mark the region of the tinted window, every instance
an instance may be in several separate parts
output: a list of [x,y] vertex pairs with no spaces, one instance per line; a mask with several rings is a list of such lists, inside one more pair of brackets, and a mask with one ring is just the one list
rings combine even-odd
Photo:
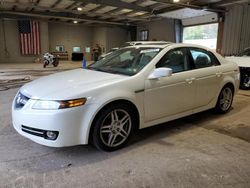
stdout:
[[219,65],[219,63],[217,59],[211,52],[201,49],[198,49],[199,48],[195,49],[192,49],[190,50],[192,58],[193,58],[193,63],[194,61],[195,68],[202,68],[214,66]]
[[170,51],[165,54],[162,59],[158,62],[156,66],[157,68],[162,67],[167,67],[172,69],[174,74],[175,73],[190,70],[191,68],[189,60],[189,56],[187,52],[188,52],[186,48],[179,48]]

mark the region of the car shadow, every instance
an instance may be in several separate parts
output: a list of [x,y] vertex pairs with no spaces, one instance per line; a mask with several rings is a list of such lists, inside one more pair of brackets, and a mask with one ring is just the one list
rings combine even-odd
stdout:
[[[126,147],[114,152],[108,152],[100,151],[90,145],[82,146],[83,145],[70,147],[60,148],[52,148],[49,153],[40,154],[40,155],[24,159],[20,162],[12,164],[17,168],[23,170],[33,171],[37,173],[44,173],[52,171],[56,171],[62,169],[66,170],[71,168],[80,166],[84,168],[84,166],[95,163],[115,157],[119,157],[121,155],[126,155],[126,154],[150,143],[155,143],[160,144],[166,146],[174,146],[174,143],[170,143],[162,140],[163,138],[170,137],[176,134],[179,134],[184,131],[189,130],[198,126],[207,121],[207,119],[214,119],[220,116],[214,114],[210,111],[206,111],[201,113],[176,120],[161,124],[151,127],[136,131],[134,135],[132,136],[130,141]],[[46,150],[45,146],[38,146],[42,149]]]
[[[201,112],[196,114],[185,117],[175,120],[160,124],[140,130],[136,131],[136,132],[131,140],[130,145],[141,145],[145,144],[149,142],[152,142],[156,140],[160,140],[163,138],[169,137],[175,134],[178,134],[184,131],[189,130],[201,125],[209,120],[212,120],[217,118],[221,116],[219,114],[215,114],[212,110],[208,110],[208,111]],[[172,145],[174,144],[166,143],[167,146]]]

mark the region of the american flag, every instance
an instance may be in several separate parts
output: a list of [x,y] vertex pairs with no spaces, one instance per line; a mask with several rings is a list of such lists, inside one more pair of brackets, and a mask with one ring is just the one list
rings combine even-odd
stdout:
[[22,20],[20,21],[18,21],[18,26],[20,37],[20,50],[22,55],[37,55],[41,53],[40,40],[40,32],[39,23],[38,21]]

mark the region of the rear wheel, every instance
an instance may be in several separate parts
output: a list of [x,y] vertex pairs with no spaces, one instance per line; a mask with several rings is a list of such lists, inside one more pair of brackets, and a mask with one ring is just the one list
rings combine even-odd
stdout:
[[115,104],[106,108],[98,115],[96,120],[93,125],[93,131],[92,135],[93,139],[93,144],[99,149],[107,151],[114,151],[121,148],[122,147],[126,144],[135,126],[134,123],[134,116],[129,106],[125,104]]
[[59,62],[60,61],[56,58],[54,58],[53,62],[53,66],[56,67],[58,66]]
[[227,85],[223,87],[219,95],[215,109],[216,112],[220,113],[224,113],[228,112],[232,104],[233,100],[233,87],[229,85]]

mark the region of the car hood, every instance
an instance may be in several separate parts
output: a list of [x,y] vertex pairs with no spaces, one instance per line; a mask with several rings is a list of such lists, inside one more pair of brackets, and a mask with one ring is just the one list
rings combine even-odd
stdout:
[[240,67],[250,67],[250,57],[244,57],[246,56],[241,57],[235,56],[230,56],[225,58],[228,59],[226,60],[232,61],[236,63],[238,63],[236,64]]
[[105,86],[105,85],[113,83],[123,79],[127,78],[127,76],[119,75],[96,71],[92,70],[80,69],[72,70],[54,74],[40,78],[29,83],[25,85],[21,88],[21,92],[29,97],[34,99],[53,100],[64,100],[71,99],[74,97],[83,97],[82,95],[86,92],[96,88]]

